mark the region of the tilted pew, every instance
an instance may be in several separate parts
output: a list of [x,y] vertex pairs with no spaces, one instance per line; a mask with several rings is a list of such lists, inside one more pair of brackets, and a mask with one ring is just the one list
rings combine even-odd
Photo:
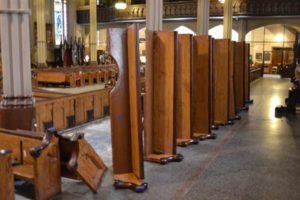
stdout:
[[145,152],[144,150],[145,160],[165,164],[172,161],[181,161],[184,157],[181,155],[176,153],[176,139],[177,131],[174,125],[175,122],[174,117],[174,87],[175,71],[177,63],[177,32],[165,31],[167,32],[154,32],[148,31],[146,37],[147,55],[146,72],[145,76],[146,82],[146,92],[144,104],[144,132]]
[[174,129],[177,130],[177,146],[186,146],[192,144],[198,144],[198,140],[193,138],[193,135],[191,129],[191,82],[192,50],[192,35],[188,34],[182,34],[178,36],[178,63],[176,71],[175,82],[175,113],[174,111],[175,119]]
[[110,114],[111,120],[112,142],[113,164],[113,172],[115,181],[114,186],[118,189],[128,188],[133,190],[136,192],[144,192],[147,188],[147,183],[143,183],[144,175],[142,129],[141,96],[139,64],[138,47],[138,32],[136,26],[130,26],[126,29],[109,29],[108,33],[109,37],[109,53],[113,58],[117,64],[119,70],[118,75],[118,80],[112,89],[110,95]]
[[212,127],[213,111],[212,106],[213,108],[212,94],[213,90],[212,85],[212,61],[211,56],[212,40],[210,36],[193,36],[193,54],[192,77],[192,101],[191,105],[192,119],[191,118],[192,124],[191,128],[194,138],[199,138],[200,140],[207,139],[216,139],[216,134],[212,133],[211,127]]
[[12,156],[11,158],[12,151],[10,150],[0,149],[0,199],[3,200],[14,200],[14,181],[12,169]]
[[230,53],[230,39],[215,39],[214,42],[214,58],[213,63],[214,79],[213,83],[214,91],[214,120],[215,124],[220,125],[232,125],[233,123],[229,118],[229,75]]
[[13,173],[15,177],[34,183],[35,187],[35,199],[42,200],[48,199],[61,192],[60,165],[60,156],[59,151],[58,142],[57,138],[53,137],[54,133],[50,131],[45,134],[45,136],[36,133],[25,131],[13,131],[2,129],[0,129],[0,149],[8,149],[12,151],[13,169]]
[[102,181],[103,176],[107,169],[102,159],[97,154],[90,144],[84,139],[84,133],[72,133],[70,134],[56,134],[59,139],[59,144],[61,155],[61,175],[64,177],[77,180],[82,180],[95,194]]

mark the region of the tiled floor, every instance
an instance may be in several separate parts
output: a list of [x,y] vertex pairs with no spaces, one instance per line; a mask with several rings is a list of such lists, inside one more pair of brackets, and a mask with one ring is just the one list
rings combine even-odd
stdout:
[[74,200],[91,199],[117,199],[137,199],[161,200],[176,199],[208,199],[212,200],[229,199],[256,199],[283,199],[296,200],[300,199],[300,124],[299,116],[278,119],[274,117],[274,108],[283,103],[288,91],[290,84],[288,80],[265,78],[252,84],[251,89],[251,98],[255,100],[248,113],[241,113],[242,119],[233,126],[223,127],[216,132],[219,137],[215,140],[207,140],[197,145],[184,148],[178,148],[178,152],[186,156],[181,163],[171,163],[164,166],[151,163],[145,163],[146,180],[149,184],[149,188],[144,194],[137,194],[129,190],[115,190],[112,185],[113,183],[111,167],[110,124],[108,118],[81,128],[79,131],[84,131],[88,140],[94,147],[109,167],[102,184],[97,194],[93,194],[84,184],[63,179],[63,193],[54,199]]

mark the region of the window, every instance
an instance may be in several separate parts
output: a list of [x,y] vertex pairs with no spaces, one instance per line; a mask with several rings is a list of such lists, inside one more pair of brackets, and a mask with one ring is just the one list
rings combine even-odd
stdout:
[[54,14],[55,32],[55,43],[56,45],[60,45],[61,41],[67,36],[67,9],[66,0],[54,0]]

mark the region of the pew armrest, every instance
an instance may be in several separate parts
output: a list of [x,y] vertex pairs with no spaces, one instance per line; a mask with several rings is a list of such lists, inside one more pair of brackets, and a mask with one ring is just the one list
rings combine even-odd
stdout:
[[75,132],[77,133],[63,134],[57,134],[58,137],[64,139],[68,140],[72,142],[76,142],[77,141],[80,139],[84,138],[84,133],[80,132]]
[[41,145],[34,147],[29,150],[30,154],[33,158],[37,158],[41,155],[42,151],[48,147],[51,143],[51,142],[53,135],[57,134],[57,133],[56,129],[52,128],[48,128],[43,138]]

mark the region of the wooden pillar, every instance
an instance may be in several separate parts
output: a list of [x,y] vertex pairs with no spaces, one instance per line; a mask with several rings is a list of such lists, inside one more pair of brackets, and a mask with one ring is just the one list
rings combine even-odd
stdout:
[[31,71],[30,64],[30,50],[29,17],[30,11],[28,5],[28,0],[0,0],[0,15],[1,37],[3,80],[3,97],[0,104],[0,127],[10,129],[21,129],[32,130],[32,123],[34,116],[34,100],[32,96]]
[[38,62],[38,67],[45,67],[46,65],[46,31],[45,12],[45,0],[37,0],[36,3],[37,21],[37,44]]
[[96,50],[97,38],[97,1],[95,0],[90,0],[90,36],[90,58],[91,64],[96,64],[97,62],[97,54]]
[[225,0],[224,7],[224,16],[223,27],[224,25],[223,38],[226,39],[231,39],[232,35],[232,23],[233,7],[232,0]]
[[0,199],[3,200],[13,200],[14,198],[14,183],[11,160],[12,162],[11,153],[13,152],[6,150],[0,150],[0,175],[1,173],[0,180],[0,187],[1,185],[0,194]]
[[163,27],[162,25],[163,17],[163,0],[146,0],[146,9],[147,7],[146,14],[146,26],[147,30],[156,31],[161,31]]
[[208,35],[209,25],[209,18],[210,12],[209,14],[210,6],[210,1],[208,0],[198,0],[197,9],[197,34],[202,35]]

